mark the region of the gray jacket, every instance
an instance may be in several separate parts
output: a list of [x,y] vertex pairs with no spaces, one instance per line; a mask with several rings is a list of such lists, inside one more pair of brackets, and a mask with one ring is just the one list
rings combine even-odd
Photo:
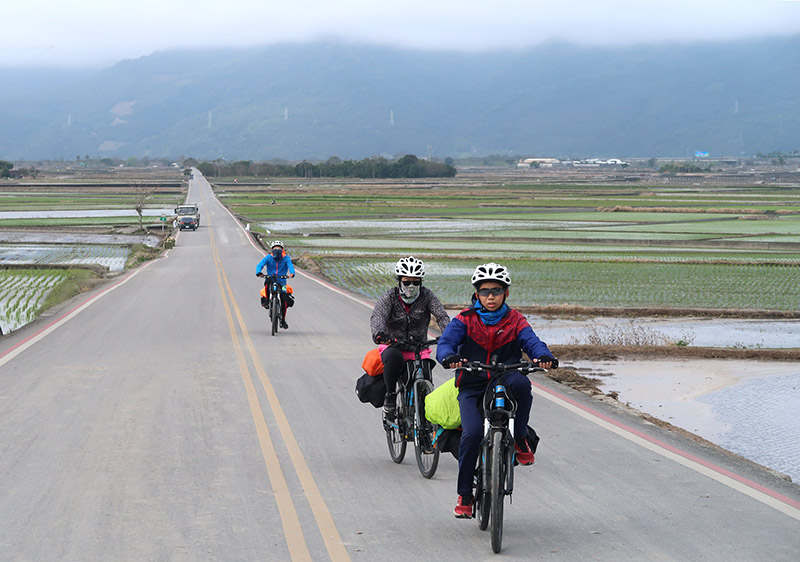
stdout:
[[436,318],[439,328],[443,331],[449,323],[450,319],[443,306],[433,292],[424,286],[420,287],[420,293],[418,297],[410,306],[407,313],[399,296],[399,287],[395,286],[382,295],[374,307],[371,319],[371,328],[373,341],[380,332],[391,338],[406,341],[410,339],[425,340],[432,315]]

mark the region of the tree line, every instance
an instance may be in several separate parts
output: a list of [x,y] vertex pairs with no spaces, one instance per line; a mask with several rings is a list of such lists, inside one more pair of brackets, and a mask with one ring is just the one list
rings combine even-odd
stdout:
[[380,157],[373,157],[360,160],[342,160],[334,156],[321,163],[315,163],[304,161],[295,164],[287,163],[256,163],[249,161],[228,162],[221,159],[201,162],[191,159],[184,162],[187,167],[194,166],[208,177],[294,177],[317,178],[334,177],[371,178],[378,179],[393,178],[454,177],[457,169],[449,163],[434,162],[420,159],[414,155],[406,155],[396,160],[391,160]]

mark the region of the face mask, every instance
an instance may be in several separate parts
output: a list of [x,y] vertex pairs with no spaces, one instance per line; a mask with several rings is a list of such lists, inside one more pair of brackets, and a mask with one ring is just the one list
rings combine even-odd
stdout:
[[407,300],[413,300],[417,298],[420,292],[420,285],[412,285],[406,286],[401,284],[400,291],[403,297]]
[[282,256],[282,250],[278,249],[274,250],[273,249],[272,254],[273,258],[277,260],[281,258]]

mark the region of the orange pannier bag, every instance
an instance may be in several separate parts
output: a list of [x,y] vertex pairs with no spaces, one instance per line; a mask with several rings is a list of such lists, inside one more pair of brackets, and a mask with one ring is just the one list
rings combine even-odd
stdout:
[[369,376],[378,376],[383,374],[383,365],[378,348],[374,348],[367,352],[362,363],[362,367]]

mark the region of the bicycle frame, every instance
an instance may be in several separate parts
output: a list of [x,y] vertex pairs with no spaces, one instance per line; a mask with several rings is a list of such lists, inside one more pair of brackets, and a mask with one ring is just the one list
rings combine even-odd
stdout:
[[290,277],[286,275],[267,275],[260,274],[257,276],[265,278],[265,285],[268,289],[269,307],[270,312],[271,334],[274,336],[277,332],[283,317],[283,305],[281,295],[283,291],[283,287],[278,281],[278,279],[286,279]]
[[484,436],[481,442],[475,484],[475,511],[473,516],[477,515],[480,529],[485,530],[488,526],[491,518],[491,542],[493,551],[498,554],[502,547],[503,517],[503,503],[506,496],[510,497],[513,491],[513,472],[515,456],[514,436],[517,402],[505,386],[504,375],[509,372],[518,371],[527,374],[533,372],[546,370],[531,363],[522,363],[507,365],[496,363],[486,364],[478,362],[468,362],[464,368],[472,370],[481,370],[491,373],[490,380],[483,395],[484,427]]
[[404,374],[397,395],[399,401],[395,420],[384,419],[384,426],[391,455],[394,462],[401,463],[405,453],[405,441],[413,441],[415,448],[415,454],[421,474],[428,479],[432,477],[438,465],[439,451],[434,444],[431,430],[434,426],[424,417],[424,397],[433,390],[431,370],[421,356],[422,350],[437,342],[439,338],[421,342],[396,342],[397,347],[414,352],[414,359],[406,361]]

